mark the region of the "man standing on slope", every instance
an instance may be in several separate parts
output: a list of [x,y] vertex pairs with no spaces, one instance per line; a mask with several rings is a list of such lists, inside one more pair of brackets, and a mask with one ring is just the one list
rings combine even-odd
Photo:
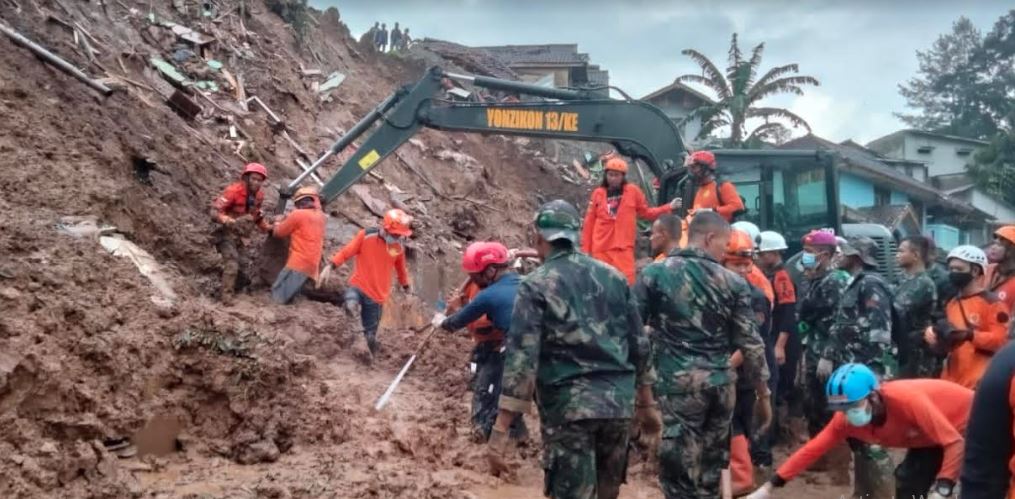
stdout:
[[634,251],[638,219],[653,220],[673,210],[676,202],[653,208],[649,206],[643,193],[635,184],[627,182],[628,163],[622,158],[614,154],[605,160],[604,174],[602,185],[593,191],[588,205],[581,236],[581,250],[596,259],[612,265],[624,274],[629,284],[633,284],[635,277],[635,255]]
[[304,291],[310,281],[318,281],[318,271],[322,255],[326,223],[326,216],[321,209],[320,200],[316,188],[304,187],[297,190],[293,197],[295,209],[282,220],[276,223],[271,232],[272,237],[282,238],[289,237],[289,255],[285,266],[272,285],[271,292],[274,301],[281,304],[288,304],[299,294]]
[[231,183],[213,203],[214,213],[214,221],[220,225],[214,232],[217,248],[223,260],[222,284],[220,297],[223,303],[228,305],[232,302],[241,265],[244,260],[244,237],[249,236],[254,226],[262,232],[270,232],[271,225],[261,211],[264,193],[261,188],[267,177],[267,169],[262,165],[255,162],[245,165],[239,181]]
[[513,420],[528,410],[534,397],[539,409],[544,449],[545,495],[557,499],[615,499],[626,476],[628,443],[632,415],[642,435],[657,435],[661,426],[651,388],[653,377],[650,361],[650,346],[625,278],[613,268],[576,251],[581,219],[576,209],[565,201],[555,200],[541,206],[534,220],[534,246],[545,263],[526,277],[519,286],[508,340],[499,413],[488,446],[488,459],[494,474],[508,470],[504,458],[508,442],[507,432]]

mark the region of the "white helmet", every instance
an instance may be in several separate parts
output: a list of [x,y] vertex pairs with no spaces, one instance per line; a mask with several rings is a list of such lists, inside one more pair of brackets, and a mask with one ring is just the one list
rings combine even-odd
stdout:
[[758,226],[748,221],[739,221],[732,224],[731,227],[734,229],[742,231],[748,234],[754,244],[756,249],[758,244],[758,239],[761,231]]
[[960,245],[951,250],[947,256],[947,260],[954,258],[976,265],[980,266],[981,270],[986,270],[987,264],[987,258],[985,252],[978,247],[971,245]]
[[782,251],[788,249],[788,247],[784,237],[780,234],[774,231],[764,231],[759,234],[757,239],[759,252],[776,251]]

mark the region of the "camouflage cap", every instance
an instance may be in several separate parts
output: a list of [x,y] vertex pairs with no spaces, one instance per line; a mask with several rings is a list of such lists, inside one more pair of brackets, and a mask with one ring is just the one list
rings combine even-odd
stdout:
[[545,203],[537,210],[534,220],[534,225],[544,239],[551,242],[560,239],[568,239],[575,245],[579,245],[579,233],[581,222],[580,216],[576,208],[566,201],[558,199]]
[[841,245],[842,256],[858,256],[864,264],[873,267],[877,267],[878,263],[875,257],[875,253],[878,247],[874,240],[865,236],[860,236],[849,238],[845,244]]

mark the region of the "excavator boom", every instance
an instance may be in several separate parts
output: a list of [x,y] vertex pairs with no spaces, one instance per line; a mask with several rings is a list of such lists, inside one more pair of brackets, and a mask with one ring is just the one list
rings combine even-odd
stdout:
[[[605,99],[591,91],[548,88],[508,80],[446,73],[438,67],[432,67],[414,84],[400,88],[368,114],[288,187],[290,192],[332,156],[340,152],[373,127],[379,124],[333,177],[327,180],[321,192],[322,202],[327,203],[342,194],[424,127],[442,130],[487,133],[610,143],[620,154],[642,160],[657,177],[678,169],[686,153],[677,126],[656,107],[640,101]],[[475,86],[557,100],[540,102],[496,103],[455,102],[438,98],[443,91],[442,81],[446,79],[467,80]]]

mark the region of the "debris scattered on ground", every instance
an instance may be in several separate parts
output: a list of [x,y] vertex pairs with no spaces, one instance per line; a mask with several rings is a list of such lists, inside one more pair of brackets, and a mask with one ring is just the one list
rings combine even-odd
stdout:
[[174,301],[178,298],[165,276],[161,266],[152,255],[132,242],[125,239],[121,236],[103,236],[98,239],[102,246],[113,255],[129,259],[137,268],[140,273],[147,278],[160,294],[164,298],[170,301]]

